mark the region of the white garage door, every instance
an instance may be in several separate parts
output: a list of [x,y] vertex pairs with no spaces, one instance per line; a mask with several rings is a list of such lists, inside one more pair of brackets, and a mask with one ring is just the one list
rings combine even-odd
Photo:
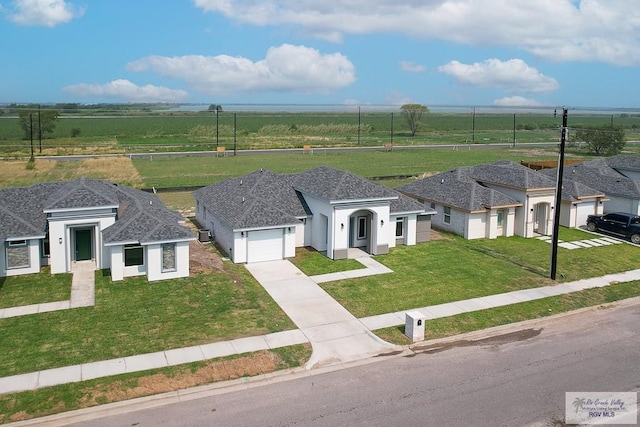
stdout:
[[586,225],[587,216],[595,213],[595,210],[593,202],[588,202],[586,203],[581,203],[577,205],[576,223],[576,227],[580,227]]
[[273,230],[252,231],[248,232],[247,247],[247,262],[256,262],[272,260],[279,260],[284,258],[283,246],[284,242],[283,229],[271,229]]

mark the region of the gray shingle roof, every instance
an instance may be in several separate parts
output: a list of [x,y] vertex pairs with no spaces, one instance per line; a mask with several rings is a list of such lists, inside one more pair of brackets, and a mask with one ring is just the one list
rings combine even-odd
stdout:
[[407,184],[397,187],[397,190],[416,197],[470,212],[481,211],[490,208],[498,208],[504,206],[521,206],[520,202],[503,193],[486,187],[473,180],[470,176],[473,168],[467,167],[462,167],[438,174]]
[[607,165],[614,169],[619,170],[623,170],[640,171],[640,156],[617,155],[610,157],[604,159]]
[[397,193],[391,189],[358,176],[350,172],[336,169],[326,166],[322,166],[317,168],[298,174],[295,180],[294,186],[296,190],[306,193],[331,202],[338,201],[381,199],[393,199],[397,198]]
[[309,194],[328,201],[368,200],[375,199],[389,200],[391,204],[391,212],[423,212],[425,207],[404,198],[400,201],[398,192],[348,172],[323,166],[298,174],[278,174],[265,169],[251,173],[240,178],[231,178],[195,191],[193,196],[215,215],[234,229],[260,228],[293,225],[299,223],[300,219],[312,215],[310,210],[301,193]]
[[[595,191],[606,195],[627,197],[628,198],[640,198],[640,183],[630,179],[618,172],[608,165],[607,159],[596,159],[589,161],[565,166],[563,177],[569,180],[578,182],[586,186],[591,188]],[[542,170],[542,173],[553,176],[557,175],[557,168]]]
[[29,187],[0,189],[0,241],[13,238],[44,236],[47,228],[47,217],[45,212],[50,210],[81,209],[107,207],[118,207],[118,217],[115,223],[103,231],[103,242],[109,243],[134,241],[144,243],[172,240],[189,240],[194,238],[193,233],[186,227],[179,225],[182,220],[180,215],[167,209],[161,201],[154,195],[130,188],[115,185],[103,180],[81,178],[70,182],[39,183]]
[[556,183],[547,176],[540,174],[533,170],[527,167],[511,161],[499,161],[489,164],[484,164],[472,167],[470,175],[474,180],[485,183],[491,183],[514,188],[525,189],[533,189],[554,188]]

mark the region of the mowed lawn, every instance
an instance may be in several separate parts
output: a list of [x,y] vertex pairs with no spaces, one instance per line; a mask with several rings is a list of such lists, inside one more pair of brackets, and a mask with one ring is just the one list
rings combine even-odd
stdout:
[[[518,237],[468,241],[454,235],[444,235],[443,239],[435,240],[414,246],[403,246],[392,249],[389,254],[375,258],[395,272],[390,274],[325,283],[321,286],[352,313],[358,317],[363,317],[416,308],[517,290],[539,287],[556,283],[549,278],[549,272],[551,245],[536,239],[526,239]],[[558,261],[558,281],[570,281],[640,268],[640,248],[626,243],[595,248],[570,250],[559,248]],[[560,239],[575,240],[593,238],[592,234],[562,228]]]
[[[294,325],[243,266],[224,263],[225,270],[183,279],[148,282],[145,277],[128,278],[121,282],[111,282],[108,272],[96,271],[96,306],[4,319],[0,320],[0,330],[7,331],[0,341],[0,377],[58,367],[207,343],[292,329]],[[46,280],[51,276],[43,274],[41,279]]]

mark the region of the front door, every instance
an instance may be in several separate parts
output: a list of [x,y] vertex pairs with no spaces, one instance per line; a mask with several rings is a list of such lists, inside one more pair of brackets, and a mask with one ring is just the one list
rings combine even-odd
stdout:
[[92,259],[92,229],[75,229],[75,261],[83,261]]

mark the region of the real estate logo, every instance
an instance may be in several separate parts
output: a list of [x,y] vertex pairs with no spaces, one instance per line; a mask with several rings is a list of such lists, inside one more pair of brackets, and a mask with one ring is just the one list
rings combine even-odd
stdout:
[[619,393],[603,392],[565,392],[565,423],[570,424],[606,425],[617,424],[637,424],[637,392],[623,392]]

